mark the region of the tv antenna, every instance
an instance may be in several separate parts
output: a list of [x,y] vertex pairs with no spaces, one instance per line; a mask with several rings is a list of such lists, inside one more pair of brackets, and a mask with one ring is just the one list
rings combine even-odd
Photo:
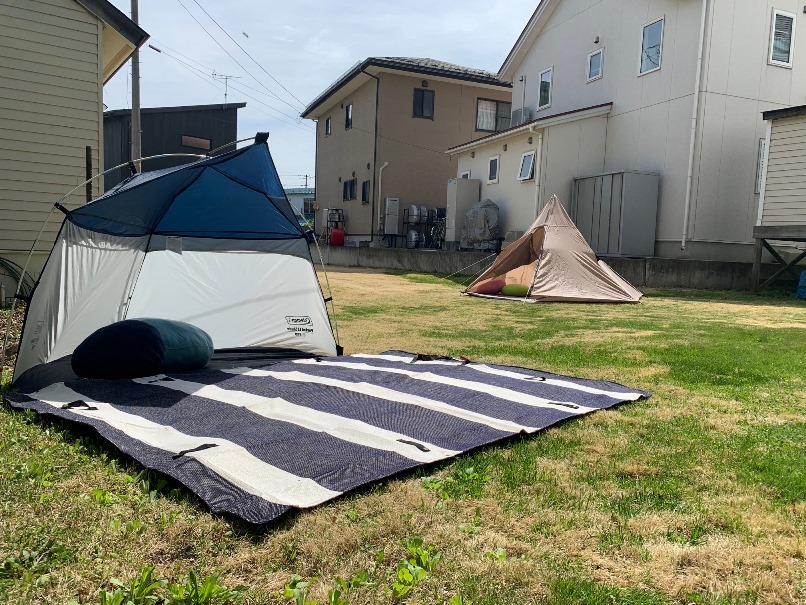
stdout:
[[223,80],[225,85],[224,98],[224,105],[228,104],[227,103],[228,89],[228,81],[231,79],[240,79],[240,76],[227,75],[219,74],[214,71],[212,75],[214,80]]

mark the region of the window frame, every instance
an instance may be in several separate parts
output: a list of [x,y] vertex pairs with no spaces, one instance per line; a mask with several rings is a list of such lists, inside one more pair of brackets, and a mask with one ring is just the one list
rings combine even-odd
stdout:
[[366,180],[362,181],[361,188],[361,204],[367,204],[370,202],[371,192],[371,183],[370,178]]
[[343,180],[343,201],[350,201],[356,199],[356,193],[357,177],[352,177],[354,178]]
[[[435,91],[432,89],[419,87],[414,89],[413,94],[413,104],[412,117],[415,118],[434,120],[435,108]],[[426,96],[430,94],[431,100],[431,116],[423,115],[418,115],[417,110],[417,92],[423,92],[423,103],[421,109],[424,109],[425,105],[424,101]]]
[[[511,101],[500,100],[482,97],[476,97],[476,107],[475,130],[477,132],[488,132],[492,133],[499,132],[506,130],[511,126]],[[479,128],[479,101],[485,101],[495,103],[494,128],[493,130]],[[497,129],[499,116],[499,104],[508,104],[510,107],[509,116],[510,114],[510,124],[507,128]]]
[[[540,72],[538,77],[537,112],[551,107],[552,102],[553,84],[553,70],[554,66],[553,65],[545,69]],[[550,73],[549,86],[548,99],[548,103],[544,105],[540,105],[540,98],[541,92],[540,88],[542,83],[542,78],[545,73]]]
[[345,130],[352,128],[353,120],[353,103],[349,103],[345,105]]
[[[662,58],[663,44],[665,36],[665,14],[659,18],[645,24],[641,27],[640,34],[640,47],[638,61],[638,77],[655,72],[660,70],[662,66]],[[644,52],[644,32],[647,28],[659,22],[661,23],[660,45],[658,59],[658,66],[646,71],[641,71],[642,65],[642,60]]]
[[[780,9],[772,8],[772,16],[770,24],[770,33],[768,59],[768,64],[775,66],[793,69],[795,42],[797,15]],[[778,61],[773,58],[776,17],[778,14],[792,19],[792,27],[789,46],[789,62]]]
[[180,140],[181,146],[208,151],[213,150],[212,139],[208,138],[182,134]]
[[332,121],[331,116],[328,116],[325,121],[324,128],[324,136],[326,137],[331,136],[332,132]]
[[[600,79],[603,77],[604,49],[605,48],[600,48],[588,54],[586,64],[586,84]],[[595,54],[600,54],[599,73],[597,76],[591,77],[590,72],[591,59]]]
[[[518,181],[523,182],[527,181],[534,180],[535,176],[535,150],[531,150],[523,153],[521,157],[517,179]],[[524,161],[527,157],[531,157],[531,164],[529,172],[527,176],[523,177],[522,174],[523,173]]]
[[[490,156],[489,155],[487,165],[487,184],[495,184],[499,182],[500,178],[500,172],[501,168],[500,163],[500,154],[496,155]],[[496,160],[496,172],[494,180],[490,178],[490,168],[492,160]]]

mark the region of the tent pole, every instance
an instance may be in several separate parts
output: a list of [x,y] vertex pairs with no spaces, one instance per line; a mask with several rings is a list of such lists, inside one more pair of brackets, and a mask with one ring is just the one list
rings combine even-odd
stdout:
[[340,339],[333,295],[332,289],[329,283],[329,279],[320,246],[319,247],[318,239],[314,238],[314,240],[323,270],[328,291],[328,299],[329,297],[333,318],[334,329],[336,340],[336,344],[340,346]]

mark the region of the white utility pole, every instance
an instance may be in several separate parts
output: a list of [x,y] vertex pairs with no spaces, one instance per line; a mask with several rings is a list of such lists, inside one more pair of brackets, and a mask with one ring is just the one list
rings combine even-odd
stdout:
[[[140,80],[139,57],[139,49],[135,49],[132,58],[132,99],[131,122],[131,158],[134,162],[142,157],[141,134],[140,107]],[[131,0],[131,19],[135,24],[139,24],[138,5],[138,0]]]

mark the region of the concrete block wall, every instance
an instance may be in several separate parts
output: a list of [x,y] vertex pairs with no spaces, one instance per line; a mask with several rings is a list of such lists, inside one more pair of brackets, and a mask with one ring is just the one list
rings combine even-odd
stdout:
[[[678,287],[703,289],[749,290],[752,263],[652,258],[645,259],[605,258],[606,263],[635,287]],[[323,246],[322,252],[325,265],[386,269],[439,274],[476,275],[493,262],[496,254],[484,252],[464,252],[420,249]],[[776,272],[778,265],[762,265],[762,280]]]

